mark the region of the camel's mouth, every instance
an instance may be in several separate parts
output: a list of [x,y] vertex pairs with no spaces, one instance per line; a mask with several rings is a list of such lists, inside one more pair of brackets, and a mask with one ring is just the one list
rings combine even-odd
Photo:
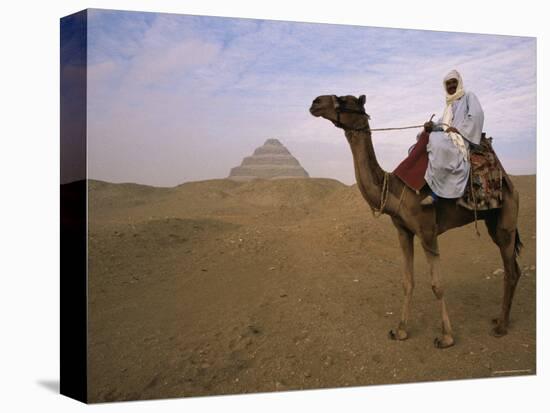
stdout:
[[317,117],[321,116],[320,112],[320,108],[315,105],[312,105],[309,110],[312,116]]

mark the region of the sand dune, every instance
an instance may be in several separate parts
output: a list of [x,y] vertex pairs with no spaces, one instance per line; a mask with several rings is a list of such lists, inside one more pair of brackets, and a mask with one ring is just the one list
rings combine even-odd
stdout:
[[500,257],[483,227],[481,238],[476,237],[472,225],[443,234],[441,241],[442,262],[449,309],[458,345],[443,351],[434,350],[431,343],[439,328],[439,315],[431,290],[422,252],[417,243],[416,287],[411,324],[411,338],[404,342],[390,342],[385,335],[397,322],[402,298],[400,250],[389,217],[374,219],[356,186],[347,186],[335,180],[319,178],[240,182],[225,179],[186,183],[172,188],[157,188],[134,184],[89,183],[89,242],[90,398],[95,401],[156,398],[374,384],[494,376],[505,370],[535,370],[535,176],[513,177],[521,195],[520,230],[525,247],[520,263],[525,272],[518,288],[509,335],[498,340],[488,335],[490,318],[498,313],[501,291]]

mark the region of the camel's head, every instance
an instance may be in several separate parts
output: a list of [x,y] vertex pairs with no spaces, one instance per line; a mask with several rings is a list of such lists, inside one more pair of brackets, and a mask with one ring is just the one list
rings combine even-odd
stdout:
[[370,119],[369,115],[365,112],[364,106],[366,98],[364,94],[357,98],[357,97],[350,95],[338,97],[334,95],[323,95],[314,99],[310,108],[310,113],[316,117],[322,117],[331,121],[338,127],[348,130],[369,130],[369,125],[368,120]]

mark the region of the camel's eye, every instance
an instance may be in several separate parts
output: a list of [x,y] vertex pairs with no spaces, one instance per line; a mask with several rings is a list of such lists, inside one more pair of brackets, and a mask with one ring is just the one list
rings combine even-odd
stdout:
[[320,98],[315,98],[317,99],[314,99],[313,103],[315,104],[320,103]]

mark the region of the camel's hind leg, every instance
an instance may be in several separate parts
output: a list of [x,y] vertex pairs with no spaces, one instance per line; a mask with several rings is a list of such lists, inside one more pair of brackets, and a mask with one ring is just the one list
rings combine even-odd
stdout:
[[435,347],[440,348],[446,348],[452,346],[454,342],[451,325],[444,298],[444,290],[442,285],[440,269],[440,259],[437,238],[436,234],[435,236],[422,240],[423,247],[426,255],[430,270],[432,290],[440,306],[442,321],[442,335],[434,340]]
[[396,225],[397,227],[400,244],[403,254],[404,261],[403,280],[404,301],[402,308],[400,321],[397,329],[390,330],[389,335],[390,338],[396,340],[404,340],[408,338],[407,326],[410,310],[410,305],[413,293],[414,285],[413,263],[414,259],[414,234],[406,229]]
[[503,293],[503,298],[500,316],[492,322],[495,324],[492,330],[492,334],[496,337],[500,337],[506,335],[509,324],[511,307],[516,287],[521,275],[521,271],[516,259],[517,253],[520,243],[516,228],[510,230],[502,227],[499,222],[496,216],[492,216],[486,219],[486,223],[488,231],[491,237],[500,250],[504,268]]

